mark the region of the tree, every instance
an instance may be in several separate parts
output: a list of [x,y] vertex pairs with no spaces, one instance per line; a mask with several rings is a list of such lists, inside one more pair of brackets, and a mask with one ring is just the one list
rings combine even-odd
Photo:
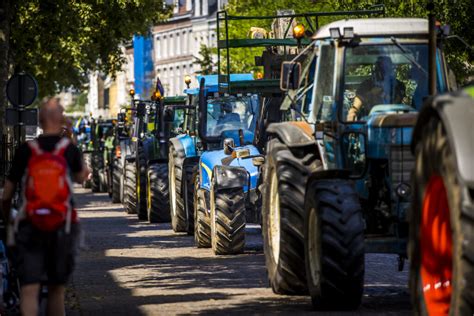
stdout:
[[200,70],[195,73],[199,74],[204,75],[209,75],[214,74],[216,73],[215,69],[216,67],[215,63],[213,59],[213,53],[215,53],[215,49],[210,48],[203,44],[201,44],[199,53],[201,57],[201,58],[197,57],[193,57],[195,58],[194,64],[199,65],[201,70]]
[[[166,18],[171,9],[160,0],[85,0],[81,1],[77,0],[2,0],[0,6],[0,117],[4,117],[6,102],[4,91],[7,78],[15,71],[27,71],[37,78],[41,96],[51,95],[64,88],[81,88],[87,79],[86,74],[90,71],[98,70],[112,75],[121,68],[124,61],[119,47],[131,40],[133,34],[146,34],[150,26]],[[0,136],[3,132],[3,119],[0,123]]]
[[[438,21],[442,24],[450,25],[451,33],[461,36],[472,48],[474,45],[474,34],[471,30],[472,18],[472,0],[458,0],[454,2],[446,0],[434,1],[434,13]],[[417,1],[413,0],[407,1],[374,1],[366,0],[360,1],[334,0],[334,7],[339,10],[351,10],[368,8],[374,4],[382,2],[386,8],[386,15],[390,17],[412,17],[427,18],[428,14],[426,7],[427,1]],[[444,49],[447,54],[447,60],[450,67],[454,72],[459,83],[463,84],[472,79],[474,75],[474,68],[473,64],[474,56],[474,51],[468,48],[458,40],[453,38],[446,41]]]
[[[363,9],[368,9],[376,4],[385,4],[387,17],[414,17],[427,18],[426,1],[408,0],[345,0],[321,1],[303,0],[299,1],[289,0],[275,0],[271,1],[261,0],[230,0],[227,6],[228,15],[253,16],[275,15],[278,9],[292,9],[297,13],[329,11],[339,10],[343,11]],[[474,32],[471,32],[472,12],[472,0],[456,0],[455,4],[448,0],[437,0],[435,4],[435,15],[441,23],[450,25],[452,33],[463,37],[469,45],[474,46]],[[474,68],[472,64],[474,55],[473,51],[468,49],[456,39],[449,39],[444,46],[447,53],[447,59],[451,69],[453,69],[459,82],[464,83],[474,75]],[[237,71],[241,72],[256,71],[254,56],[261,54],[263,49],[246,49],[233,49],[230,54],[231,66],[231,72]],[[248,38],[248,32],[252,26],[260,27],[271,31],[271,20],[256,19],[249,21],[229,21],[229,38],[234,39]],[[322,25],[343,17],[324,17],[319,19],[319,24]],[[221,58],[221,66],[225,66],[225,58]],[[220,39],[224,38],[223,30],[221,29]],[[303,21],[298,22],[303,22],[308,30],[308,25]]]

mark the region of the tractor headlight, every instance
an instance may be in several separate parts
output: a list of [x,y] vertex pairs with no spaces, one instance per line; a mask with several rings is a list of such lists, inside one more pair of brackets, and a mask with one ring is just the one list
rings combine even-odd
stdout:
[[397,186],[396,191],[396,193],[399,197],[404,198],[408,198],[411,194],[411,186],[406,183],[401,183]]

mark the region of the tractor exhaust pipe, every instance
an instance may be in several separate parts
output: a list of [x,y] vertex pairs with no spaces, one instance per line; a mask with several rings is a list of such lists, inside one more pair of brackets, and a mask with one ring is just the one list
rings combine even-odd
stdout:
[[429,94],[432,96],[436,95],[436,82],[437,78],[436,55],[437,43],[436,24],[436,20],[434,12],[434,1],[428,1],[427,8],[429,12],[428,16],[429,38],[428,64],[429,70],[428,76],[429,86]]

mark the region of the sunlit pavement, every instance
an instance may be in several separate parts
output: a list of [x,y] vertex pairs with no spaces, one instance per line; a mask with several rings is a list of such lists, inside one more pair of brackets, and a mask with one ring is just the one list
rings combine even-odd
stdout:
[[[215,257],[210,249],[198,249],[193,246],[193,237],[182,234],[174,234],[169,224],[150,224],[138,221],[136,215],[126,215],[120,204],[111,204],[107,194],[93,194],[88,190],[77,187],[76,204],[80,211],[81,221],[85,237],[72,282],[67,295],[67,315],[143,315],[194,314],[265,314],[269,313],[292,314],[313,313],[309,297],[301,296],[281,296],[273,294],[266,278],[260,228],[254,227],[248,229],[247,240],[248,248],[244,255]],[[362,307],[357,311],[348,313],[336,312],[321,312],[320,315],[410,315],[410,309],[407,283],[408,271],[397,272],[397,257],[384,255],[367,255],[366,286]]]

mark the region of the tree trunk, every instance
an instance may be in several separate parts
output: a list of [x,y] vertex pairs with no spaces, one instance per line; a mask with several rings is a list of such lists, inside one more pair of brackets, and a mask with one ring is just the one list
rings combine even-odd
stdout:
[[[11,17],[10,6],[10,0],[0,0],[0,154],[2,169],[5,169],[4,165],[5,163],[4,159],[7,148],[5,148],[5,144],[1,144],[4,139],[3,135],[5,134],[5,109],[7,105],[6,90],[6,84],[8,79],[10,66],[9,63],[9,50],[10,28]],[[0,185],[3,185],[3,176],[4,170],[0,170],[1,173],[0,178]]]

